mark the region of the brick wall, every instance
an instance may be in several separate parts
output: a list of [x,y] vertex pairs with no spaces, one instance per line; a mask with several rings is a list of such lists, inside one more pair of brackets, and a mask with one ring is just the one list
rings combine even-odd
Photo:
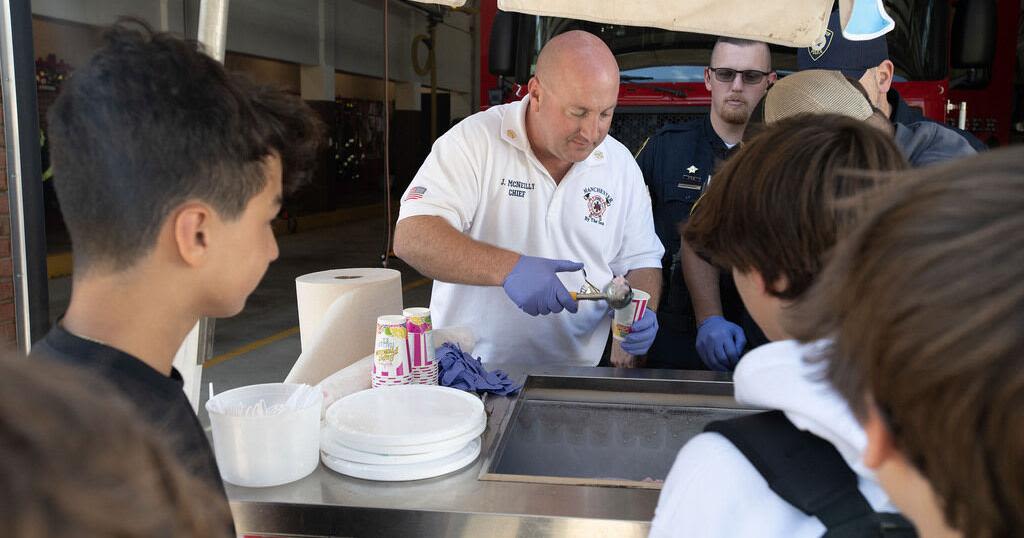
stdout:
[[13,279],[13,271],[8,192],[5,134],[3,115],[0,111],[0,343],[13,344],[16,340],[16,332]]

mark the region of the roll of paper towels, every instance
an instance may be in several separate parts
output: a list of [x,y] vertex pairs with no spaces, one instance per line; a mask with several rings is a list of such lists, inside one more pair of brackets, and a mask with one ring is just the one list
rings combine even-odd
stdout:
[[373,352],[376,320],[379,315],[400,314],[403,309],[401,275],[397,270],[378,268],[354,268],[323,271],[300,276],[295,279],[302,351],[285,382],[316,384],[328,376]]

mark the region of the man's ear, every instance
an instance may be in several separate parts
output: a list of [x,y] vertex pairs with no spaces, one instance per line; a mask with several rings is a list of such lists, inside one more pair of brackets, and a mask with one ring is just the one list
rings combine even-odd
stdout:
[[208,205],[197,202],[190,202],[179,207],[172,215],[172,224],[173,235],[177,251],[183,262],[193,268],[202,265],[207,256],[210,238],[210,230],[214,215],[213,211]]
[[777,72],[773,70],[767,76],[768,83],[766,86],[765,91],[767,92],[771,87],[777,80],[778,76]]
[[527,90],[530,97],[530,100],[533,106],[539,106],[541,101],[543,98],[539,80],[535,77],[531,77],[527,85]]
[[896,451],[893,438],[888,426],[874,402],[869,402],[867,406],[867,416],[863,425],[866,433],[867,442],[863,457],[864,464],[871,469],[876,469],[893,457]]
[[711,72],[710,67],[705,67],[704,72],[704,80],[706,89],[710,92],[712,88],[711,81],[711,76],[712,76]]
[[893,82],[894,70],[894,65],[890,60],[886,59],[881,62],[877,67],[876,72],[877,82],[879,90],[883,95],[888,92]]

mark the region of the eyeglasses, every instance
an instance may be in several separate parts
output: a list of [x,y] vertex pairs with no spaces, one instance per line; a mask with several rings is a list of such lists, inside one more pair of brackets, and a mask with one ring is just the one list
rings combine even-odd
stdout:
[[738,73],[741,76],[743,83],[747,85],[752,85],[760,83],[770,73],[757,70],[746,70],[740,71],[729,68],[718,68],[708,67],[708,70],[714,73],[716,80],[723,83],[732,83]]

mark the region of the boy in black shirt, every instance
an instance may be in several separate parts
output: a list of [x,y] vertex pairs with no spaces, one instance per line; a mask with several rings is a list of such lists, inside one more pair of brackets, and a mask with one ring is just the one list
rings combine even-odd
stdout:
[[303,101],[229,74],[194,44],[152,31],[141,22],[121,22],[105,34],[106,45],[70,78],[49,113],[51,153],[59,202],[72,240],[75,267],[71,303],[62,321],[33,350],[33,355],[45,355],[92,370],[111,380],[168,438],[170,445],[189,470],[223,488],[209,443],[181,388],[183,382],[171,363],[184,338],[201,317],[225,317],[238,313],[278,252],[271,225],[280,208],[282,195],[291,191],[311,174],[322,128]]

